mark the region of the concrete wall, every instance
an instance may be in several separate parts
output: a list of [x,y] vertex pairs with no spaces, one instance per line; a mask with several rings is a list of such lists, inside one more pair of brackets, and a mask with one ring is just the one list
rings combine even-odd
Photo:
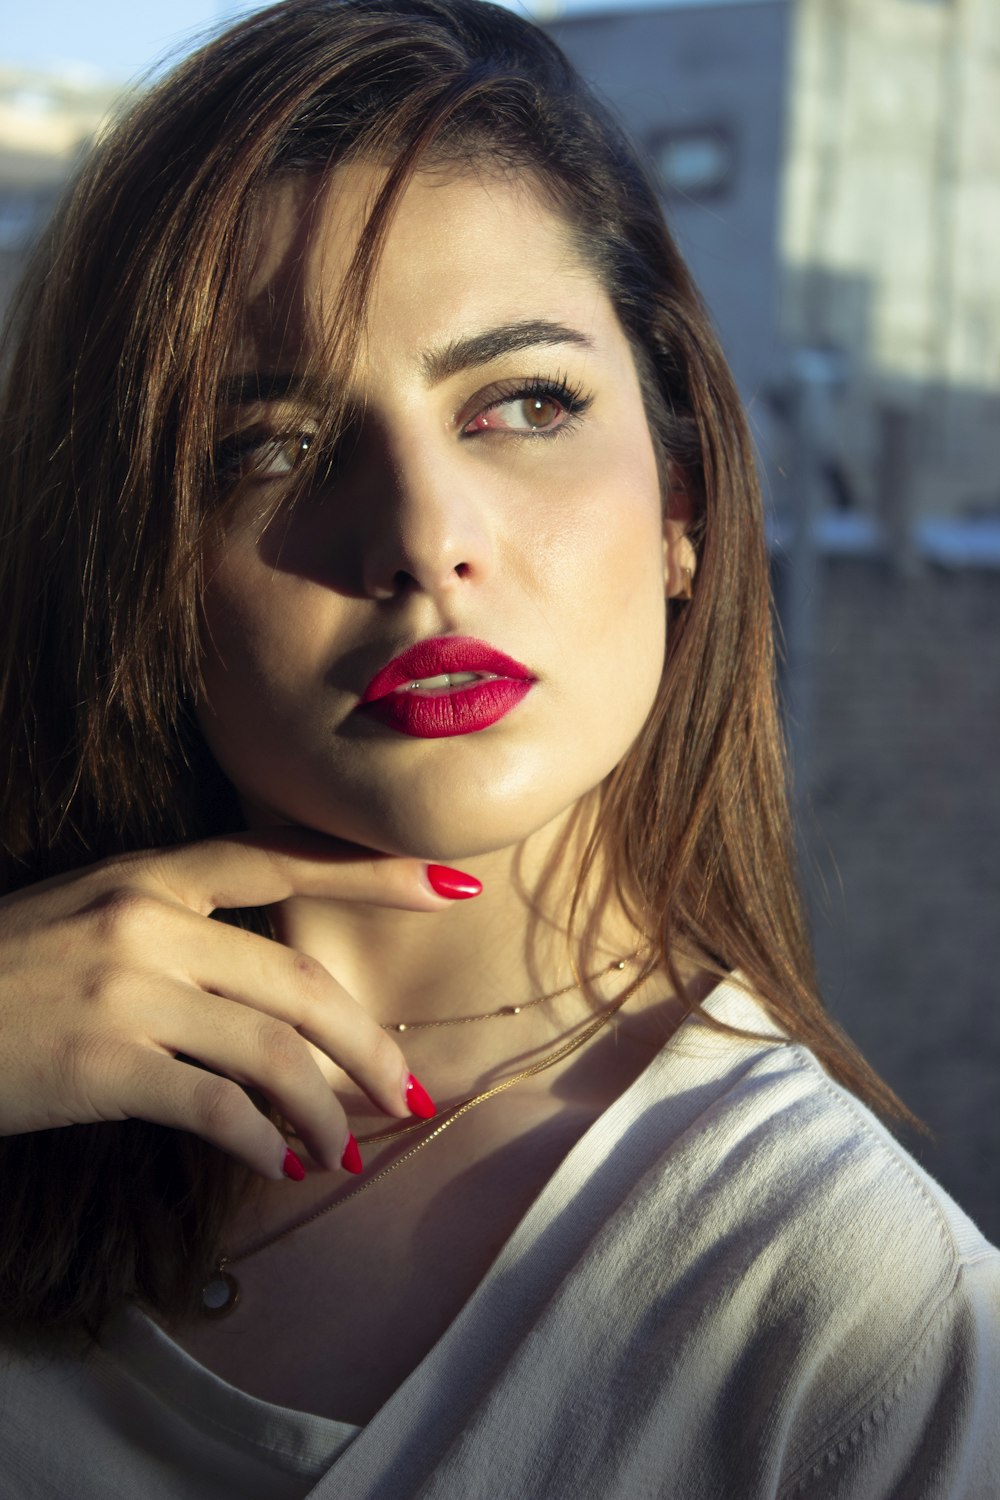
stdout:
[[[910,504],[914,514],[961,512],[975,504],[991,474],[995,501],[1000,505],[1000,213],[1000,9],[999,0],[797,0],[793,10],[791,80],[782,216],[782,333],[789,343],[838,348],[847,357],[850,380],[841,415],[845,431],[855,435],[853,462],[870,459],[870,413],[880,403],[911,412],[921,432],[920,467],[914,472]],[[871,486],[859,475],[858,500],[872,503]]]
[[797,0],[794,13],[788,148],[784,177],[782,256],[788,267],[822,267],[845,281],[862,275],[871,286],[870,316],[860,328],[843,314],[834,283],[791,286],[783,301],[783,329],[790,342],[845,343],[881,376],[1000,390],[1000,175],[1000,4],[995,0],[836,0]]
[[549,28],[576,64],[612,102],[647,152],[669,131],[715,130],[732,138],[734,171],[729,189],[698,196],[665,195],[666,211],[713,313],[756,424],[771,489],[786,461],[780,403],[790,350],[803,347],[837,353],[844,374],[837,400],[837,433],[825,466],[837,479],[827,498],[878,516],[884,409],[909,413],[918,444],[906,503],[910,517],[967,514],[988,505],[1000,511],[1000,231],[1000,0],[759,0],[560,20]]
[[713,135],[731,150],[731,177],[715,192],[687,196],[681,191],[666,194],[668,218],[712,312],[740,386],[748,400],[773,377],[779,363],[778,322],[780,183],[789,39],[789,8],[785,0],[762,0],[758,4],[711,5],[697,8],[569,18],[546,27],[587,79],[610,101],[655,168],[658,151],[671,140]]
[[920,578],[904,579],[875,561],[827,561],[823,579],[824,604],[816,645],[816,704],[812,785],[803,815],[818,958],[829,1007],[879,1070],[938,1136],[936,1143],[916,1148],[928,1168],[1000,1244],[1000,1114],[1000,972],[996,961],[1000,924],[1000,780],[996,770],[1000,731],[1000,572],[929,569]]

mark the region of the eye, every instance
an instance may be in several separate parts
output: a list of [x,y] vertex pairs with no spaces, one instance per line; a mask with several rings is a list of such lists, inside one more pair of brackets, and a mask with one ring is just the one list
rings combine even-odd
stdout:
[[231,436],[222,442],[216,451],[215,462],[216,476],[223,481],[233,481],[249,478],[257,480],[272,480],[286,477],[293,473],[308,452],[313,441],[313,434],[306,432],[282,433],[274,434],[252,429]]
[[564,413],[559,403],[552,397],[531,396],[499,403],[478,414],[463,430],[468,433],[487,430],[503,430],[536,433],[546,432],[557,426]]
[[524,386],[508,388],[464,424],[461,429],[464,436],[474,436],[479,433],[494,432],[533,437],[549,437],[566,430],[589,407],[592,398],[559,382],[535,380]]

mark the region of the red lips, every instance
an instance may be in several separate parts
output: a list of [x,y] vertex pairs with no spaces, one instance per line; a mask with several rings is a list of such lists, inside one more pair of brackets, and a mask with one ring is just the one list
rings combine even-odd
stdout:
[[[367,713],[400,732],[417,737],[432,738],[466,734],[486,728],[506,715],[529,693],[536,679],[529,669],[484,642],[468,637],[441,637],[420,642],[407,649],[376,674],[362,694],[359,706]],[[408,685],[423,679],[468,672],[484,673],[481,681],[425,691]]]

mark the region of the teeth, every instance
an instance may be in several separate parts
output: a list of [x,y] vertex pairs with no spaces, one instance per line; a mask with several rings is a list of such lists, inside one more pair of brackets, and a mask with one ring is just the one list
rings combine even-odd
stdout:
[[432,691],[464,686],[473,682],[496,678],[497,674],[477,672],[462,672],[458,673],[442,674],[424,679],[414,680],[395,690],[409,692],[416,691]]

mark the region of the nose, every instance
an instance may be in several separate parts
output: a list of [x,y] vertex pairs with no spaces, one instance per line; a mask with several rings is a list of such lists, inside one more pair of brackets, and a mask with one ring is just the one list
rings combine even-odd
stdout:
[[363,562],[364,588],[368,597],[386,601],[406,592],[416,591],[444,597],[462,586],[483,580],[492,568],[493,546],[485,499],[481,492],[482,478],[448,452],[449,443],[397,456],[378,478],[376,495],[371,495],[370,524]]

